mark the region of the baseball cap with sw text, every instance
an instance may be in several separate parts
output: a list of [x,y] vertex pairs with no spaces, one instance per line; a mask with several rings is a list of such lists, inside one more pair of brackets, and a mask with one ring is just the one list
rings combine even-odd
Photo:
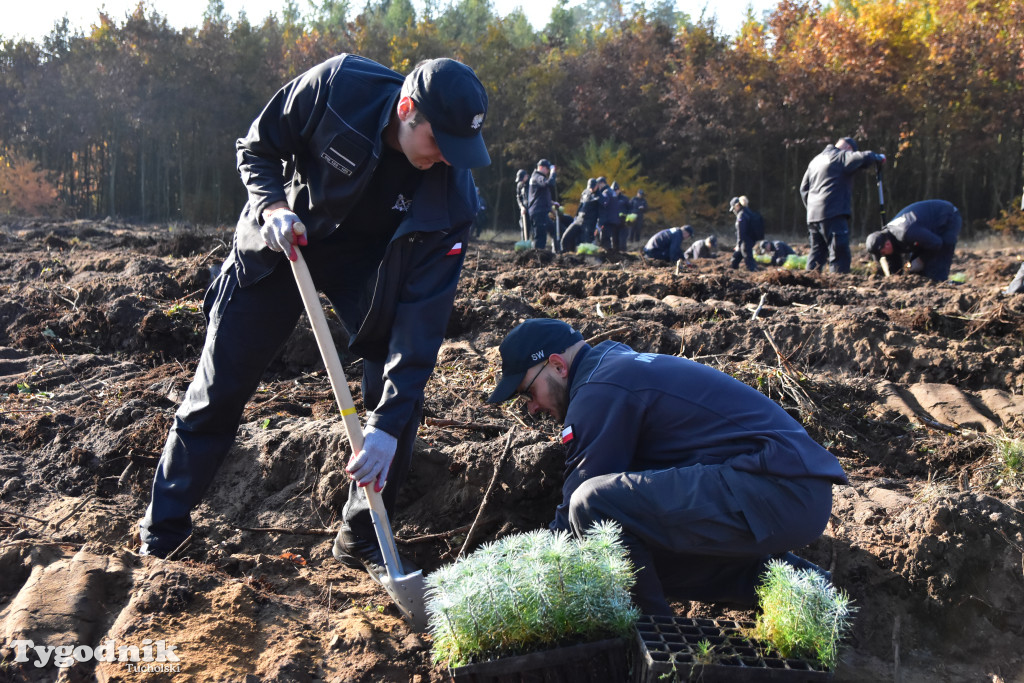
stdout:
[[482,135],[482,127],[487,114],[488,98],[485,89],[471,68],[457,61],[445,58],[422,61],[406,78],[401,93],[411,98],[418,109],[430,123],[439,148],[447,161],[455,168],[476,168],[490,165],[490,159]]
[[531,319],[520,324],[511,331],[500,345],[499,350],[502,361],[501,379],[486,402],[499,403],[506,401],[514,395],[527,370],[535,365],[548,359],[550,355],[563,353],[566,349],[583,339],[581,334],[563,321],[551,319]]

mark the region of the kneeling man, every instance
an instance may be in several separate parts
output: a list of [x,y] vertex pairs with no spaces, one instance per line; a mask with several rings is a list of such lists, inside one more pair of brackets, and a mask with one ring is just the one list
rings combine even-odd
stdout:
[[591,348],[566,322],[533,318],[514,328],[500,346],[503,374],[488,402],[501,403],[518,393],[526,395],[529,413],[545,412],[564,423],[561,439],[567,448],[563,497],[550,528],[580,535],[596,522],[612,518],[623,526],[625,542],[638,572],[633,598],[645,614],[672,615],[666,594],[677,599],[752,605],[756,600],[755,588],[768,560],[776,556],[798,567],[824,571],[787,551],[809,544],[820,536],[831,514],[833,484],[849,483],[837,459],[811,439],[802,426],[765,395],[717,370],[681,357],[637,352],[619,342],[605,341]]

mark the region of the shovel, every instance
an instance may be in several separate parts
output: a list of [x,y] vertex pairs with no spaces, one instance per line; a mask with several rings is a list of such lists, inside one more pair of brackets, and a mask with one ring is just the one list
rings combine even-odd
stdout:
[[[353,452],[358,453],[363,447],[363,433],[352,397],[310,273],[299,248],[293,246],[297,259],[290,262],[297,285],[327,371],[334,394],[339,407]],[[404,575],[383,499],[371,484],[362,488],[369,503],[371,516],[384,561],[387,575],[380,578],[383,586],[409,623],[417,630],[424,630],[428,624],[424,601],[425,581],[421,570]]]
[[881,164],[876,164],[876,177],[879,201],[881,225],[881,229],[884,230],[887,223],[883,184],[883,174]]

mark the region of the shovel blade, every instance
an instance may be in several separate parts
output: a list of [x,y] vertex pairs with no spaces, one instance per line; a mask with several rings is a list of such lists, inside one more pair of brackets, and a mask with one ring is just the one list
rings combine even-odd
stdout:
[[425,605],[426,584],[421,569],[410,574],[390,576],[392,575],[381,576],[382,584],[411,626],[421,632],[426,629],[428,621]]

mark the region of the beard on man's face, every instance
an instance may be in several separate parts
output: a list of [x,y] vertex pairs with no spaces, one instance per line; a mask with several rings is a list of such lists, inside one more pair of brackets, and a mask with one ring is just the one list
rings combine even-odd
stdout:
[[560,422],[564,421],[567,410],[568,400],[568,384],[566,380],[564,383],[557,378],[550,376],[546,376],[544,380],[552,400],[555,419]]

